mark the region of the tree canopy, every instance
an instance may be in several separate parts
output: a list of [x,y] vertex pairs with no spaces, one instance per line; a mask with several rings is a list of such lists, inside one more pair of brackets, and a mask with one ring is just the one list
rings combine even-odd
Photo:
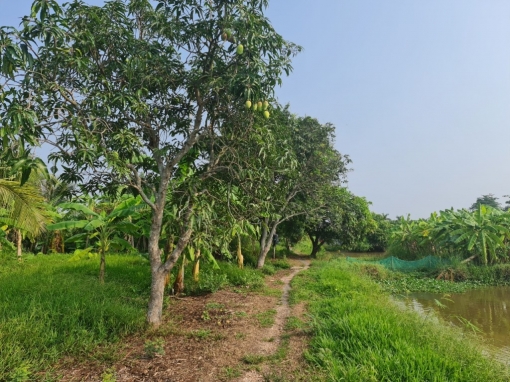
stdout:
[[479,206],[482,205],[489,206],[493,208],[501,210],[502,209],[501,205],[498,201],[498,199],[495,195],[491,194],[487,194],[477,198],[475,202],[471,205],[470,210],[474,211],[478,210]]
[[[3,28],[0,32],[2,91],[0,102],[0,123],[10,129],[1,129],[4,142],[16,140],[35,146],[41,143],[51,144],[55,149],[49,159],[62,164],[62,179],[80,184],[87,191],[105,191],[123,183],[136,191],[153,211],[149,245],[153,281],[148,321],[156,325],[160,323],[163,293],[162,279],[171,269],[188,243],[192,232],[193,206],[201,191],[192,180],[212,171],[218,159],[214,150],[201,151],[198,143],[221,136],[225,123],[231,116],[242,113],[248,126],[254,112],[243,109],[247,99],[255,102],[272,101],[273,87],[281,82],[281,76],[291,70],[290,58],[301,48],[284,40],[273,28],[263,13],[268,1],[218,1],[194,0],[185,2],[174,0],[158,1],[155,5],[145,0],[112,0],[101,7],[91,6],[75,0],[60,7],[55,0],[35,0],[30,15],[23,18],[21,29]],[[182,187],[186,192],[169,200],[178,205],[182,230],[173,252],[163,264],[160,255],[159,240],[168,192],[189,181],[189,187]],[[236,126],[236,135],[241,136],[247,124]]]

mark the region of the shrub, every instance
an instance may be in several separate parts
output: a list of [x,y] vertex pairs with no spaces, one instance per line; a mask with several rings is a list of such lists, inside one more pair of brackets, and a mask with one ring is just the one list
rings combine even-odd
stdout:
[[270,263],[266,263],[262,269],[262,272],[267,275],[274,275],[277,271],[275,267]]
[[289,262],[286,258],[284,258],[280,259],[272,260],[271,263],[276,269],[289,269],[291,268],[291,264]]

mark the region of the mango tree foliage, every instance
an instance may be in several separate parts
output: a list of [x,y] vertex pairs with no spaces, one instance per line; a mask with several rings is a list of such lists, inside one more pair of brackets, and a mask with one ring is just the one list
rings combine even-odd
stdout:
[[283,222],[297,216],[309,214],[324,207],[319,195],[324,186],[340,182],[348,170],[346,166],[350,161],[347,156],[343,156],[333,147],[334,133],[335,127],[330,124],[322,124],[314,118],[308,117],[297,118],[284,110],[274,122],[275,126],[273,127],[275,144],[263,152],[262,161],[266,170],[250,190],[254,203],[258,203],[261,223],[260,251],[258,261],[259,268],[264,265],[265,258],[271,247],[273,235],[277,232],[277,227]]
[[[152,210],[149,246],[152,280],[147,321],[154,325],[160,325],[163,301],[164,280],[189,242],[192,232],[193,204],[201,194],[196,182],[177,199],[180,228],[177,243],[165,261],[161,260],[159,244],[167,193],[173,190],[179,165],[189,155],[188,161],[201,166],[201,172],[214,171],[215,156],[191,151],[201,140],[221,135],[223,125],[232,114],[239,113],[246,100],[271,100],[274,86],[280,83],[282,74],[291,71],[290,58],[300,49],[278,35],[263,14],[267,0],[188,0],[158,0],[155,7],[147,0],[113,0],[100,7],[86,5],[80,1],[73,1],[60,7],[55,0],[36,0],[19,30],[3,28],[0,33],[0,66],[2,73],[2,94],[0,100],[0,123],[10,129],[2,129],[3,138],[24,140],[32,145],[43,142],[53,145],[56,150],[49,159],[62,164],[62,179],[80,184],[89,190],[125,184],[135,190]],[[243,111],[249,124],[251,111]],[[243,126],[239,126],[238,136],[241,140]],[[193,178],[194,172],[188,172],[188,177]],[[242,43],[243,53],[237,53]]]
[[375,222],[372,218],[369,208],[369,203],[365,198],[356,196],[346,189],[335,186],[325,186],[320,195],[322,207],[305,216],[304,229],[312,243],[312,249],[311,256],[315,258],[321,247],[326,243],[337,242],[344,246],[352,245],[363,238],[365,234],[374,230],[376,226]]

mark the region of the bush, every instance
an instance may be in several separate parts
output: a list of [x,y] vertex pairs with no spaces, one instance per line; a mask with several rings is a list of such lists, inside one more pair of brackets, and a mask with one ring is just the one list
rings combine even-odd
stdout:
[[[199,295],[209,293],[213,293],[227,286],[228,282],[227,276],[219,270],[213,269],[211,265],[207,265],[202,267],[199,274],[199,281],[196,283],[192,276],[192,270],[190,266],[187,267],[185,271],[185,286],[184,293],[191,295]],[[177,274],[178,269],[176,269],[174,274]],[[175,280],[174,276],[171,280]]]
[[286,258],[282,259],[277,259],[271,262],[274,267],[280,269],[289,269],[291,268],[291,264],[289,262]]
[[469,275],[468,278],[473,281],[477,281],[484,284],[493,285],[501,285],[510,283],[510,264],[498,264],[491,266],[484,266],[470,265],[466,267]]
[[354,267],[358,269],[358,272],[371,278],[375,280],[384,280],[388,278],[388,274],[389,270],[383,266],[378,264],[368,264],[356,263],[352,263]]
[[266,263],[262,269],[262,272],[266,275],[274,275],[277,271],[275,267],[270,263]]
[[248,287],[252,289],[256,289],[262,287],[264,283],[263,277],[260,272],[250,267],[246,267],[243,269],[238,268],[237,265],[230,263],[221,263],[220,266],[221,271],[226,275],[229,285],[234,286],[243,286]]

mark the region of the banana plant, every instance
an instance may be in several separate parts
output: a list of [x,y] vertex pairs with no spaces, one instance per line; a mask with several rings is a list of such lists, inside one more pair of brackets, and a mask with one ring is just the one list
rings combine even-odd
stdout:
[[467,244],[466,249],[471,252],[474,248],[482,257],[482,261],[486,266],[489,261],[493,263],[498,260],[497,250],[503,246],[503,241],[507,228],[502,225],[498,222],[499,218],[502,214],[502,212],[491,207],[483,205],[479,205],[477,210],[473,213],[463,212],[458,213],[461,226],[457,229],[451,232],[451,236],[456,237],[455,244],[463,243]]
[[126,219],[136,213],[137,209],[142,206],[140,197],[129,197],[115,206],[112,211],[108,213],[105,211],[96,212],[81,204],[75,203],[64,203],[59,205],[60,209],[69,211],[70,210],[81,212],[88,217],[87,219],[64,221],[47,226],[48,230],[61,230],[82,229],[87,232],[76,234],[65,241],[78,241],[85,238],[92,239],[97,239],[96,244],[100,253],[100,264],[99,279],[101,283],[104,283],[105,269],[105,260],[106,254],[109,250],[112,244],[119,248],[132,248],[131,244],[126,240],[117,235],[118,233],[133,234],[136,230],[136,226],[131,222]]

